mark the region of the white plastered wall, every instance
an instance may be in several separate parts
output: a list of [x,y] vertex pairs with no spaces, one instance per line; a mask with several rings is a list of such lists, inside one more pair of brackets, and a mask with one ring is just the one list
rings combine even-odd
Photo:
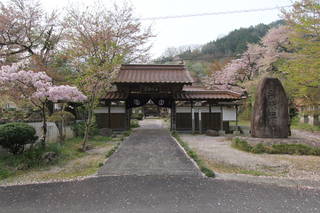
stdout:
[[[110,111],[112,113],[125,113],[125,106],[111,106]],[[108,113],[108,107],[97,107],[94,111],[94,113],[98,114],[99,113]]]
[[[236,111],[235,107],[229,107],[225,106],[222,108],[223,114],[223,121],[236,121]],[[191,113],[191,107],[184,107],[179,106],[176,108],[176,112],[179,113]],[[200,109],[202,113],[208,113],[209,111],[209,107],[193,107],[193,108],[196,114]],[[221,111],[221,110],[220,106],[212,106],[211,108],[211,112],[214,113],[220,113]]]

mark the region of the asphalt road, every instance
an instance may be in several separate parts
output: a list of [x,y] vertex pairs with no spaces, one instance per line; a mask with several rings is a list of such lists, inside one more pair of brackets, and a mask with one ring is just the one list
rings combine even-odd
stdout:
[[142,129],[132,135],[109,160],[99,173],[100,176],[89,178],[81,181],[63,182],[4,187],[0,187],[0,212],[7,213],[31,212],[29,213],[47,212],[80,213],[84,212],[129,213],[169,213],[174,212],[189,213],[238,212],[249,213],[264,212],[268,213],[287,212],[293,213],[298,212],[320,212],[320,191],[303,189],[279,187],[274,185],[264,184],[253,184],[242,182],[221,180],[201,177],[197,169],[178,147],[170,137],[168,131],[161,129]]
[[257,185],[240,182],[216,180],[207,178],[195,177],[167,176],[133,176],[103,176],[75,182],[55,183],[32,185],[4,187],[0,188],[0,212],[7,213],[28,212],[32,213],[41,212],[78,212],[76,213],[89,212],[125,213],[166,213],[177,212],[186,213],[197,212],[201,213],[226,212],[242,212],[247,213],[266,212],[270,213],[283,212],[293,213],[298,212],[320,212],[319,191],[307,190],[299,190],[292,188],[284,188],[268,185]]

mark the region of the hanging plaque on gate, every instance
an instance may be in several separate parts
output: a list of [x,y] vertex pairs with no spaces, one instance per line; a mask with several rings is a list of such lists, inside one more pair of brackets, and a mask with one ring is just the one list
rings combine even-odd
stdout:
[[140,102],[141,103],[139,99],[135,99],[134,98],[133,103],[135,106],[140,106]]
[[157,106],[162,107],[171,107],[172,103],[172,99],[166,98],[153,98],[151,99]]

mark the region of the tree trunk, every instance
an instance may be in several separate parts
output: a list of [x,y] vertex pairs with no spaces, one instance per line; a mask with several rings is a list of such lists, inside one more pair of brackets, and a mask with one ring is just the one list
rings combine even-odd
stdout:
[[92,121],[92,109],[89,109],[88,112],[88,117],[85,123],[85,129],[84,136],[82,144],[82,151],[86,151],[86,145],[89,135],[90,125],[91,127]]
[[62,121],[56,121],[55,123],[57,127],[59,135],[59,143],[62,145],[64,141],[64,139],[63,135],[64,137],[63,132],[63,125]]
[[43,104],[42,107],[41,111],[42,110],[43,121],[42,128],[42,136],[40,140],[41,143],[44,148],[45,146],[47,131],[47,127],[46,118],[47,120],[45,110],[45,104]]

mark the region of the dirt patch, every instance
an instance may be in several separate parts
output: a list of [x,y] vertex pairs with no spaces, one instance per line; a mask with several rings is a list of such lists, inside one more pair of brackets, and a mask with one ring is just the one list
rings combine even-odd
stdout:
[[266,176],[279,178],[279,177],[293,180],[320,181],[320,156],[306,156],[284,155],[255,154],[237,150],[231,147],[231,139],[224,137],[213,137],[201,135],[196,135],[182,134],[181,136],[182,140],[188,143],[191,148],[195,150],[198,154],[208,165],[211,169],[223,175],[232,174],[244,174],[258,176]]

